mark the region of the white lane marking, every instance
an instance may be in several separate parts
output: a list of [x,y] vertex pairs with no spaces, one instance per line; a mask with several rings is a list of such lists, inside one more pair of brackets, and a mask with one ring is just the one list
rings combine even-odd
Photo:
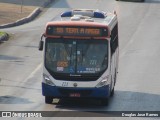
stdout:
[[41,68],[42,64],[41,62],[34,70],[35,71],[31,72],[31,74],[23,81],[26,81],[34,76],[35,73]]

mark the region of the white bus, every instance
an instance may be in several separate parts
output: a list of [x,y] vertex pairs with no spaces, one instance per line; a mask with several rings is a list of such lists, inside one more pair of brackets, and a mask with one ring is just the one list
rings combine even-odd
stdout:
[[103,12],[98,10],[79,9],[65,12],[61,14],[58,19],[47,23],[45,32],[42,36],[39,46],[39,50],[44,51],[43,79],[42,84],[42,93],[45,98],[45,103],[51,104],[54,98],[91,98],[100,99],[102,104],[107,104],[108,98],[114,94],[114,86],[115,86],[118,69],[118,58],[119,54],[118,35],[118,22],[116,12],[112,13]]

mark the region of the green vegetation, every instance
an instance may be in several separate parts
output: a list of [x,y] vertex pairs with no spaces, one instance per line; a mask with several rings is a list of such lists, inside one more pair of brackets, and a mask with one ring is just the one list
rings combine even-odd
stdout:
[[9,39],[9,35],[5,32],[1,32],[0,30],[0,43],[4,42],[2,41],[7,41]]
[[2,36],[6,34],[5,32],[0,32],[0,36]]

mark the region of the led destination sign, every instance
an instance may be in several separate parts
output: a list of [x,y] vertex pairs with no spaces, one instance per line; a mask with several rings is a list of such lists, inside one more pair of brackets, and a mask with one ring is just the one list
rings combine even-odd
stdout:
[[78,36],[93,37],[107,37],[108,35],[108,30],[105,28],[85,27],[72,27],[68,26],[70,27],[53,26],[48,26],[47,29],[46,33],[48,34],[46,35],[59,36]]

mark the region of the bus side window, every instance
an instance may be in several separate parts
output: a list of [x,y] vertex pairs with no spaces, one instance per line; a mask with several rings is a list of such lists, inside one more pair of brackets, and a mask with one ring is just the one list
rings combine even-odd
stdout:
[[111,33],[111,43],[110,41],[111,47],[111,54],[113,54],[116,50],[118,46],[118,24],[116,24],[112,30]]

